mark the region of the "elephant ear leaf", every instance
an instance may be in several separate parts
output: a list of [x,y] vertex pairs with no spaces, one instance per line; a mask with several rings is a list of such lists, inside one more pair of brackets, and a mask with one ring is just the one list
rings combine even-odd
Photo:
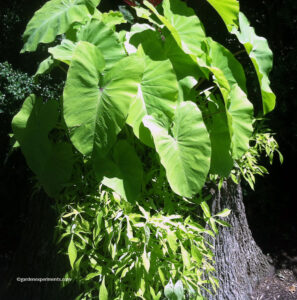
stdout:
[[238,85],[234,84],[230,89],[226,103],[221,97],[210,95],[207,107],[207,109],[203,108],[204,118],[206,125],[210,135],[211,145],[212,150],[211,155],[211,162],[210,173],[222,176],[228,176],[233,166],[233,159],[240,159],[245,152],[249,149],[249,143],[253,130],[252,124],[253,118],[253,107],[247,98],[246,94],[242,91]]
[[[189,52],[195,54],[197,50],[196,47],[201,45],[196,43],[200,41],[206,37],[203,25],[198,18],[193,9],[187,6],[183,1],[169,0],[164,0],[163,3],[164,16],[169,24],[168,28],[175,37],[177,41],[180,39],[182,47],[187,53]],[[192,37],[195,36],[195,38]]]
[[[246,81],[244,72],[242,66],[230,52],[221,45],[207,38],[207,42],[211,50],[209,52],[210,63],[209,70],[214,74],[214,83],[219,87],[225,103],[225,109],[219,109],[222,113],[226,114],[229,131],[231,139],[231,151],[233,159],[238,159],[249,149],[249,140],[253,131],[252,125],[253,117],[253,106],[249,101],[246,94]],[[229,167],[231,163],[226,147],[229,143],[228,139],[224,139],[224,147],[226,162],[229,161]],[[218,170],[220,174],[225,174],[229,168],[216,167],[215,169],[213,163],[211,170]],[[221,143],[218,138],[218,134],[211,134],[212,144],[218,146],[217,142]],[[226,126],[219,129],[213,128],[215,132],[225,131]],[[223,122],[218,117],[214,117],[215,122]],[[212,155],[217,157],[216,161],[218,162],[218,153],[215,151]],[[214,114],[211,110],[210,115]]]
[[38,98],[34,95],[30,95],[25,101],[19,113],[13,118],[12,125],[13,131],[29,166],[36,175],[47,193],[53,197],[62,189],[64,184],[67,183],[70,178],[73,163],[72,158],[72,149],[70,144],[62,143],[55,143],[48,138],[49,133],[54,127],[58,121],[59,112],[57,102],[52,100],[44,104],[41,98]]
[[204,124],[201,113],[197,106],[192,102],[183,102],[176,110],[173,125],[165,120],[158,120],[151,116],[145,116],[142,123],[150,130],[153,137],[156,149],[160,157],[162,165],[165,167],[167,179],[173,191],[177,194],[186,197],[191,197],[200,191],[204,184],[210,167],[211,148],[209,135]]
[[124,48],[118,39],[116,35],[108,25],[96,19],[93,19],[86,24],[87,25],[82,26],[77,35],[78,41],[86,41],[96,46],[101,52],[105,60],[106,64],[106,70],[109,70],[115,63],[121,59],[126,56]]
[[231,136],[230,129],[228,125],[228,119],[226,113],[226,109],[223,100],[218,97],[213,96],[215,95],[210,95],[210,101],[208,102],[208,106],[207,111],[204,115],[205,122],[210,135],[211,145],[211,160],[210,173],[214,174],[218,174],[220,176],[228,176],[233,166],[233,160],[231,154]]
[[248,20],[244,14],[240,12],[239,19],[240,31],[234,27],[232,32],[236,35],[238,39],[244,46],[255,68],[260,85],[262,97],[263,109],[264,115],[270,112],[275,108],[276,97],[270,87],[269,74],[272,68],[273,62],[273,55],[265,38],[257,36],[253,27],[251,27]]
[[216,10],[223,20],[229,31],[231,31],[234,26],[237,27],[238,25],[239,4],[237,0],[207,0],[213,7]]
[[97,47],[87,42],[78,42],[72,58],[67,78],[63,96],[64,100],[64,116],[67,126],[70,130],[71,140],[74,146],[84,155],[96,155],[105,156],[108,152],[116,140],[116,136],[121,130],[125,123],[132,100],[136,96],[139,82],[140,82],[143,70],[142,63],[136,56],[126,57],[114,65],[102,78],[102,74],[105,64],[103,56]]
[[142,58],[144,62],[144,73],[139,87],[138,94],[130,108],[127,123],[132,127],[135,134],[140,140],[149,146],[152,146],[151,138],[148,129],[143,126],[142,120],[145,115],[161,114],[170,117],[174,115],[175,108],[177,104],[178,94],[178,83],[172,65],[169,60],[157,61],[153,61],[147,56],[143,56]]
[[50,47],[48,50],[48,52],[52,54],[53,58],[57,60],[65,63],[69,65],[72,59],[73,54],[76,46],[76,44],[69,40],[65,39],[63,40],[62,40],[61,44],[54,47]]
[[53,56],[50,56],[44,60],[40,63],[36,72],[34,75],[34,77],[38,77],[39,75],[47,73],[51,71],[58,63],[51,57]]
[[93,8],[95,8],[100,4],[101,0],[85,0],[86,4]]
[[135,152],[134,148],[125,141],[120,139],[115,145],[112,150],[109,158],[104,158],[96,157],[94,160],[94,168],[97,178],[106,186],[112,189],[117,193],[123,198],[131,202],[135,203],[138,199],[140,195],[143,175],[142,165],[140,160]]
[[177,44],[185,53],[190,54],[194,54],[201,53],[201,46],[200,42],[206,37],[203,25],[200,21],[192,8],[188,7],[183,1],[177,0],[164,0],[163,3],[164,16],[160,15],[153,5],[146,1],[144,2],[145,4],[167,28],[170,32]]
[[208,77],[208,72],[206,69],[198,67],[196,56],[204,56],[202,49],[202,42],[206,37],[203,25],[192,8],[188,7],[185,2],[178,0],[164,0],[162,5],[164,12],[164,16],[161,15],[152,4],[147,1],[143,2],[167,28],[168,32],[163,34],[165,38],[164,49],[167,56],[171,61],[177,74],[178,79],[182,79],[185,74],[197,77]]
[[87,18],[90,13],[89,8],[93,8],[98,5],[99,1],[97,0],[52,0],[49,1],[37,11],[29,22],[23,35],[23,38],[25,42],[24,46],[21,52],[30,51],[35,51],[39,43],[49,43],[55,40],[56,36],[67,32],[71,25],[75,22],[81,23]]
[[253,120],[253,106],[247,98],[246,94],[242,91],[238,85],[233,85],[229,96],[229,100],[227,104],[227,115],[230,128],[230,132],[232,133],[231,141],[232,149],[232,157],[235,159],[240,159],[244,153],[248,150],[249,146],[249,141],[251,137],[253,132],[253,128],[252,124]]

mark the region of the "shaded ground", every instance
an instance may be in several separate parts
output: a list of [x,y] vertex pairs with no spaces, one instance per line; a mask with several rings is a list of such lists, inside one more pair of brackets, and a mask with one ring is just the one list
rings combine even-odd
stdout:
[[253,295],[252,294],[251,300],[293,300],[297,299],[297,279],[294,275],[292,271],[288,269],[283,269],[277,271],[275,275],[267,278],[261,282]]

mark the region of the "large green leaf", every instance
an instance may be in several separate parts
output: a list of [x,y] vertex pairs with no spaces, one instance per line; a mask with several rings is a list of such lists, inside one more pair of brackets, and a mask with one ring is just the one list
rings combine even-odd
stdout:
[[49,72],[54,67],[58,64],[50,55],[49,57],[44,60],[40,63],[36,72],[34,75],[34,77],[36,77],[42,74]]
[[66,32],[74,22],[83,22],[84,20],[90,13],[88,6],[93,5],[94,8],[100,2],[97,0],[90,0],[86,1],[82,0],[50,0],[42,8],[37,11],[29,22],[23,35],[23,38],[25,42],[22,52],[29,51],[35,51],[39,43],[51,43],[57,36]]
[[112,11],[111,9],[111,11],[103,13],[101,17],[101,21],[113,30],[115,30],[115,26],[120,24],[127,23],[127,21],[124,17],[122,13],[119,11]]
[[206,41],[208,45],[208,55],[211,68],[217,68],[221,71],[231,87],[234,84],[238,84],[242,90],[246,92],[246,80],[244,70],[240,63],[233,55],[230,51],[220,44],[214,41],[208,37]]
[[231,135],[228,123],[224,101],[218,97],[210,96],[210,100],[207,106],[207,111],[204,115],[205,122],[207,126],[209,132],[211,143],[211,161],[210,172],[213,174],[217,174],[221,176],[228,176],[233,166],[233,160],[231,154]]
[[61,44],[54,47],[50,47],[48,50],[48,52],[52,54],[52,55],[55,59],[63,62],[69,65],[70,65],[75,48],[76,48],[76,44],[69,40],[65,39],[63,40],[62,40]]
[[216,10],[223,20],[229,31],[231,31],[234,25],[236,28],[238,25],[239,3],[237,0],[236,0],[207,0]]
[[238,159],[248,150],[249,146],[249,141],[252,135],[253,129],[252,123],[253,119],[253,106],[247,98],[246,94],[242,91],[238,85],[233,85],[229,96],[229,100],[227,105],[228,117],[230,131],[232,134],[231,142],[232,144],[232,154],[233,158]]
[[153,60],[164,60],[167,58],[165,55],[161,38],[161,34],[153,28],[151,26],[147,26],[147,24],[134,24],[131,29],[127,36],[127,40],[125,44],[127,48],[134,49],[132,50],[127,49],[129,52],[132,51],[136,52],[140,44],[144,52]]
[[233,84],[228,93],[228,98],[223,101],[219,96],[215,97],[211,95],[208,102],[207,109],[203,108],[203,113],[206,124],[209,131],[212,151],[210,172],[222,176],[227,176],[231,170],[233,165],[233,159],[240,159],[244,153],[249,149],[249,141],[252,135],[253,129],[252,125],[253,117],[253,106],[248,100],[246,95],[237,84]]
[[155,61],[146,56],[142,57],[145,66],[143,76],[139,87],[138,94],[130,108],[129,115],[127,120],[127,124],[131,125],[136,136],[140,138],[145,144],[151,145],[150,135],[146,132],[147,128],[143,127],[142,120],[145,115],[164,115],[169,117],[173,117],[178,97],[178,85],[175,73],[169,60]]
[[192,8],[190,8],[183,2],[179,0],[164,0],[163,3],[164,16],[158,13],[158,11],[149,3],[145,1],[146,6],[148,6],[165,26],[167,27],[176,41],[178,46],[186,53],[191,54],[195,54],[201,53],[201,47],[200,42],[205,38],[205,34],[203,26]]
[[97,155],[105,155],[116,140],[116,136],[120,131],[126,120],[132,99],[136,96],[139,82],[143,71],[142,62],[137,56],[126,57],[117,63],[111,70],[107,72],[103,78],[100,74],[104,69],[104,59],[99,49],[93,45],[87,42],[79,42],[76,47],[69,70],[63,95],[64,99],[64,117],[67,125],[71,132],[71,140],[75,147],[84,155],[92,155],[95,150]]
[[102,54],[105,60],[106,64],[106,68],[107,70],[111,68],[113,64],[122,58],[126,56],[124,48],[118,39],[116,35],[107,25],[97,19],[93,19],[85,25],[81,27],[77,35],[78,41],[86,41],[93,44],[98,47]]
[[94,163],[94,169],[96,173],[97,178],[102,181],[104,185],[112,189],[117,193],[127,200],[131,202],[135,202],[139,198],[141,190],[143,171],[141,162],[138,157],[133,147],[129,145],[126,141],[120,139],[115,145],[112,150],[111,157],[103,159],[99,157],[95,158]]
[[171,34],[165,33],[165,40],[163,44],[164,45],[163,49],[164,49],[165,56],[169,58],[173,66],[176,73],[178,79],[182,79],[188,76],[192,76],[198,79],[198,78],[205,77],[206,73],[205,75],[200,69],[196,61],[192,56],[185,53],[178,45],[174,38]]
[[143,120],[144,125],[150,130],[153,137],[156,149],[160,157],[162,164],[165,168],[168,181],[173,191],[181,196],[190,197],[199,192],[204,184],[209,170],[210,164],[211,149],[209,135],[204,124],[201,113],[196,105],[191,102],[184,102],[177,108],[172,127],[168,121],[159,119],[157,120],[152,116],[145,116]]
[[[166,55],[172,62],[177,72],[178,78],[180,79],[186,76],[206,77],[209,73],[203,68],[197,71],[197,60],[196,56],[201,57],[205,55],[202,49],[202,42],[206,37],[203,26],[192,8],[187,7],[185,3],[179,0],[164,0],[163,3],[164,16],[161,15],[151,4],[146,1],[144,2],[165,26],[168,30],[168,32],[164,31],[164,40],[165,38],[164,48]],[[183,67],[185,67],[185,76],[182,76],[183,71]]]
[[185,101],[191,101],[191,100],[196,98],[197,96],[197,92],[194,88],[194,87],[197,83],[197,81],[194,77],[190,76],[188,76],[178,81],[179,89],[179,97],[178,101],[179,103]]
[[[241,157],[249,148],[249,140],[253,130],[252,126],[253,110],[253,106],[248,100],[246,94],[246,81],[244,71],[241,65],[232,54],[224,47],[211,39],[204,40],[208,47],[208,59],[205,63],[205,67],[209,69],[214,74],[214,81],[219,88],[224,99],[227,115],[228,126],[231,139],[232,158],[237,159]],[[212,144],[218,146],[218,143],[224,146],[224,150],[226,162],[228,162],[228,166],[220,165],[219,160],[214,158],[217,157],[216,149],[213,154],[212,172],[214,170],[220,174],[225,174],[231,165],[231,161],[227,149],[227,145],[229,144],[229,140],[222,141],[217,134],[212,134]],[[222,131],[226,132],[226,126],[221,128]],[[219,120],[215,120],[222,123],[223,119]]]
[[162,41],[161,36],[159,32],[149,28],[145,28],[145,30],[136,33],[132,32],[133,34],[129,41],[129,45],[133,44],[136,48],[141,45],[146,55],[148,55],[151,59],[156,60],[164,60],[168,58],[171,62],[174,70],[178,79],[184,78],[186,76],[193,76],[198,78],[202,76],[202,74],[195,60],[194,60],[179,47],[176,41],[173,36],[169,33],[164,33],[164,41]]
[[240,32],[234,27],[232,32],[236,35],[238,39],[244,46],[255,68],[258,78],[260,84],[262,97],[263,107],[264,114],[268,113],[274,109],[275,105],[275,101],[276,97],[270,87],[269,74],[272,68],[273,60],[273,55],[265,38],[257,36],[253,27],[251,27],[248,20],[243,13],[240,13],[239,16]]
[[[77,41],[86,41],[96,46],[101,52],[105,60],[106,65],[105,70],[106,71],[111,68],[114,63],[118,61],[122,58],[126,56],[123,46],[119,42],[114,32],[106,25],[100,21],[96,19],[91,19],[87,24],[82,26],[77,34]],[[49,53],[51,53],[56,60],[59,60],[69,65],[72,59],[73,54],[77,44],[67,39],[63,39],[61,44],[54,47],[49,48]]]
[[46,191],[50,196],[54,196],[62,189],[64,184],[70,179],[72,168],[72,152],[70,144],[60,143],[55,143],[49,140],[48,136],[50,132],[54,127],[58,121],[59,112],[58,109],[58,102],[52,101],[45,103],[40,99],[31,94],[25,101],[19,113],[13,118],[12,125],[13,131],[29,166],[36,175]]
[[[170,23],[172,27],[176,30],[178,34],[178,38],[176,37],[177,41],[179,38],[181,42],[182,49],[187,53],[195,54],[200,52],[200,42],[206,37],[203,25],[198,18],[193,9],[187,6],[186,3],[179,0],[164,0],[163,3],[164,16]],[[174,37],[176,32],[172,31]],[[169,26],[168,30],[169,29],[171,31]]]
[[88,5],[93,8],[95,8],[100,4],[101,0],[80,0],[83,2],[85,1],[87,4]]

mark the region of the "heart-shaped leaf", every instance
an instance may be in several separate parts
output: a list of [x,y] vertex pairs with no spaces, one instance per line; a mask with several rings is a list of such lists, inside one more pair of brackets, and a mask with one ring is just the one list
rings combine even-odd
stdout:
[[79,42],[76,47],[69,70],[63,95],[64,101],[64,117],[67,125],[71,132],[71,140],[75,147],[84,155],[94,155],[105,156],[115,142],[117,134],[120,132],[125,123],[132,100],[136,94],[143,70],[142,63],[137,56],[126,57],[120,61],[102,78],[101,74],[105,66],[103,57],[99,49],[93,45],[87,42]]
[[191,102],[182,102],[176,111],[172,126],[167,120],[157,120],[151,116],[144,117],[143,122],[146,127],[150,130],[153,137],[156,149],[160,157],[162,164],[165,168],[168,181],[173,191],[181,196],[190,197],[199,192],[204,184],[209,170],[211,152],[209,135],[204,124],[201,113],[197,106]]
[[53,100],[43,104],[42,99],[31,94],[25,101],[19,113],[13,119],[12,126],[15,137],[19,143],[28,165],[37,176],[40,182],[43,186],[46,192],[51,196],[55,196],[60,191],[70,178],[73,162],[73,158],[71,145],[66,143],[55,143],[48,138],[49,133],[55,126],[58,121],[59,113],[59,109],[58,102]]
[[[35,51],[39,43],[49,43],[54,41],[55,37],[66,32],[74,22],[83,22],[86,17],[90,14],[87,4],[87,1],[81,0],[52,0],[45,3],[45,5],[35,13],[33,17],[28,24],[24,33],[23,38],[25,42],[22,52],[29,51]],[[98,0],[87,0],[93,5],[97,4]]]

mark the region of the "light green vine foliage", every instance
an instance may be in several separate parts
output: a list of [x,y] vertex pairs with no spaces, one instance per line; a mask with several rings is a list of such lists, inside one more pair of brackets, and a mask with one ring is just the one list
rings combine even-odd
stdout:
[[[13,132],[31,169],[48,195],[57,199],[57,209],[61,215],[57,228],[60,242],[66,246],[71,268],[66,276],[78,281],[82,292],[76,299],[202,299],[201,290],[210,285],[215,292],[219,281],[213,276],[214,266],[212,247],[205,237],[217,233],[216,224],[227,225],[220,217],[226,217],[230,211],[226,210],[213,217],[201,191],[209,175],[221,178],[230,176],[232,169],[254,156],[249,146],[253,130],[253,106],[248,99],[244,70],[238,60],[223,46],[206,36],[203,25],[192,9],[180,0],[165,0],[157,9],[145,0],[143,6],[135,6],[135,13],[142,22],[133,24],[129,31],[116,31],[117,25],[126,22],[120,12],[101,13],[97,8],[100,0],[51,0],[37,11],[27,26],[24,36],[25,43],[23,51],[35,51],[40,43],[57,43],[48,49],[49,57],[41,63],[36,73],[36,77],[57,67],[68,73],[62,98],[46,102],[34,95],[27,98],[12,123]],[[243,44],[255,67],[262,93],[264,114],[270,112],[275,106],[275,97],[270,88],[268,76],[272,61],[272,54],[265,39],[257,36],[244,15],[239,12],[239,3],[235,0],[208,0],[221,16],[227,28]],[[255,151],[264,144],[256,142]],[[211,230],[206,229],[208,223]]]

